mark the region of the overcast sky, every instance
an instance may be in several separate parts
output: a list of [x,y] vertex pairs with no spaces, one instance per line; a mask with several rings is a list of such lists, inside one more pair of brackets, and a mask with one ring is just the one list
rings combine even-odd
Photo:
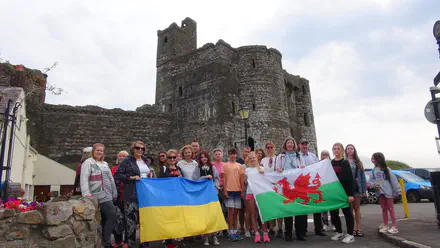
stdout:
[[2,1],[0,11],[1,32],[0,41],[0,56],[14,64],[22,64],[30,68],[42,69],[57,61],[59,66],[49,74],[49,83],[62,88],[69,93],[59,96],[48,95],[46,101],[53,104],[90,105],[131,110],[146,103],[154,104],[155,90],[155,69],[157,38],[157,30],[166,28],[173,22],[179,24],[186,16],[196,20],[198,27],[198,46],[223,39],[234,47],[256,44],[277,48],[283,55],[283,67],[293,74],[302,76],[310,80],[319,150],[328,149],[336,142],[354,143],[366,164],[374,151],[382,151],[388,159],[400,160],[414,167],[440,167],[440,160],[434,138],[437,134],[436,127],[425,120],[423,110],[430,97],[428,89],[440,68],[440,61],[432,31],[433,24],[440,18],[440,0],[413,1],[399,0],[362,0],[246,1],[157,1],[153,4],[148,1],[64,1]]

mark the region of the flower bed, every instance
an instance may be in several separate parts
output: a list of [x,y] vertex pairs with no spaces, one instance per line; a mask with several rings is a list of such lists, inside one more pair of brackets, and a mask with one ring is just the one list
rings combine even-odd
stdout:
[[14,209],[17,211],[22,212],[26,212],[30,211],[35,210],[44,206],[44,202],[31,201],[27,201],[10,198],[7,198],[9,199],[5,202],[4,202],[0,200],[0,209],[3,208],[10,209]]

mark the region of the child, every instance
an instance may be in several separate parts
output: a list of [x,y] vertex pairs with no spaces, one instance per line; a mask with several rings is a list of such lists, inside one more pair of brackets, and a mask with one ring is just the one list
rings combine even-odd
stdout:
[[[215,186],[218,192],[220,185],[219,179],[219,175],[215,166],[212,165],[208,151],[201,151],[199,154],[198,159],[198,163],[200,171],[200,178],[201,180],[205,179],[209,179],[213,180]],[[220,245],[220,244],[217,237],[217,233],[212,233],[213,239],[213,244],[216,245]],[[205,235],[204,246],[209,246],[209,237]]]
[[[248,204],[250,216],[250,222],[252,223],[252,227],[255,232],[255,238],[254,243],[261,243],[261,239],[260,235],[258,231],[257,222],[257,207],[256,203],[251,187],[248,186],[246,194],[246,200]],[[255,152],[250,152],[247,157],[246,162],[247,167],[245,171],[245,175],[246,181],[249,173],[256,173],[254,172],[264,173],[264,168],[260,166],[257,158]],[[270,239],[267,231],[267,227],[266,223],[262,223],[263,235],[263,239],[265,243],[269,243]]]
[[237,216],[238,212],[241,208],[241,200],[244,196],[244,169],[240,164],[236,162],[237,152],[235,148],[233,148],[228,151],[229,160],[224,166],[223,171],[225,176],[224,180],[224,184],[225,204],[228,209],[228,222],[230,233],[230,237],[232,241],[242,240],[242,237],[238,234],[237,225]]
[[[397,234],[398,232],[395,213],[394,208],[394,196],[400,193],[401,189],[397,179],[393,172],[387,166],[384,155],[379,152],[373,154],[371,160],[375,167],[372,172],[372,176],[369,181],[370,185],[376,190],[376,195],[378,196],[382,210],[384,225],[380,232],[388,232],[392,234]],[[388,225],[388,211],[391,217],[392,223],[392,228],[390,229]]]

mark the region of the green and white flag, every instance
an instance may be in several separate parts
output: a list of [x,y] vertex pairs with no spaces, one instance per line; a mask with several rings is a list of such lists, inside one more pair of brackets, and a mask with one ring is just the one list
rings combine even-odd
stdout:
[[326,159],[317,163],[307,166],[306,168],[289,170],[282,173],[273,172],[261,174],[256,170],[248,173],[248,183],[251,188],[257,203],[262,220],[266,221],[278,218],[323,212],[346,207],[349,205],[347,196],[332,167],[330,160]]

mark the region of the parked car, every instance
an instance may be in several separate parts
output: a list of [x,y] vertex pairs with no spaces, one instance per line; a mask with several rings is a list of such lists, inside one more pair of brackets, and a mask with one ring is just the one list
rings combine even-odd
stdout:
[[430,178],[430,173],[435,171],[439,171],[440,169],[440,168],[410,168],[406,169],[402,169],[405,171],[408,171],[422,178],[426,181],[430,181],[431,177]]
[[432,203],[433,199],[433,190],[430,182],[425,181],[424,179],[408,171],[402,170],[393,170],[393,172],[398,178],[402,178],[404,181],[404,185],[406,192],[408,202],[420,202],[421,199],[429,199]]

